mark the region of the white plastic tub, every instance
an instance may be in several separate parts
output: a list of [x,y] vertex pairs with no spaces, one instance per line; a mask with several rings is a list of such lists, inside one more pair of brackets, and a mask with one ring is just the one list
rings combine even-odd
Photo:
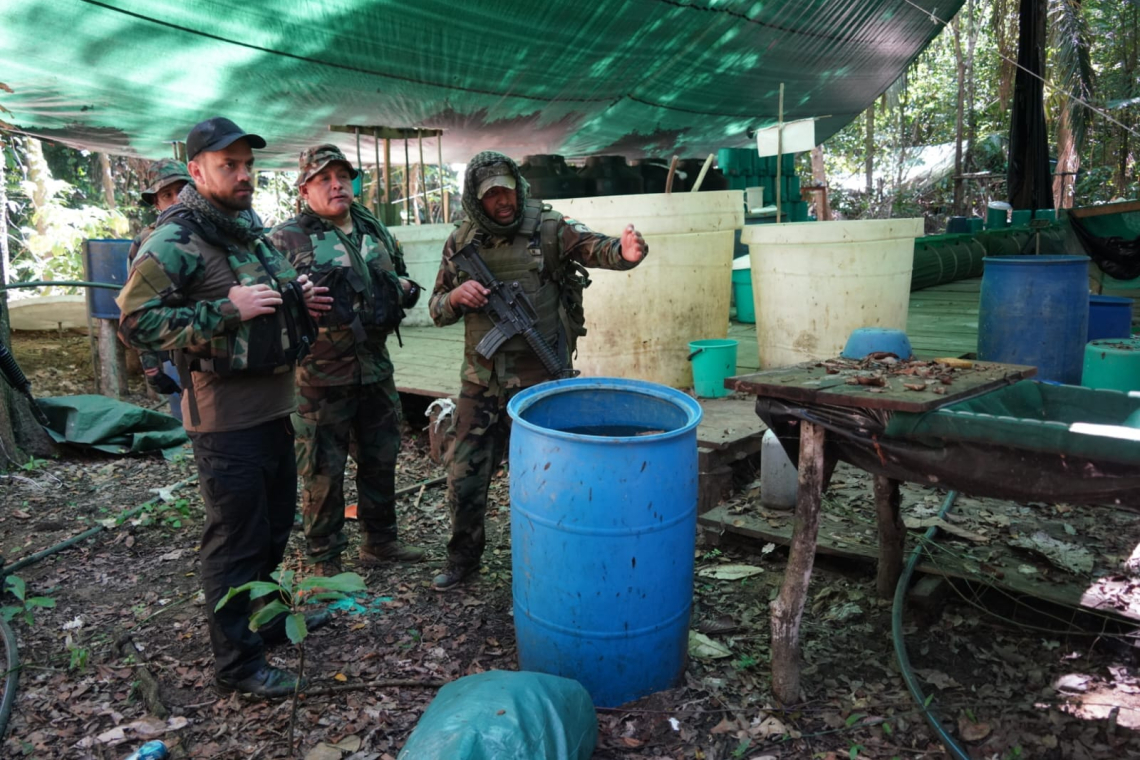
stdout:
[[742,241],[749,245],[755,306],[760,367],[766,369],[839,355],[852,329],[869,326],[906,330],[915,238],[923,234],[922,219],[873,220],[750,225],[742,231]]
[[645,380],[683,389],[693,382],[688,357],[688,342],[700,339],[723,339],[727,337],[734,230],[743,226],[743,190],[694,193],[650,194],[553,200],[553,208],[601,233],[618,237],[630,222],[642,233],[651,248],[648,258],[637,268],[624,272],[591,269],[592,285],[585,291],[584,304],[588,334],[578,342],[578,355],[575,365],[586,376],[606,376]]
[[407,312],[402,324],[414,326],[428,326],[432,324],[428,309],[428,304],[442,258],[443,246],[451,232],[456,229],[455,224],[414,225],[390,227],[390,231],[400,243],[405,255],[405,262],[409,272],[409,277],[424,289],[415,307]]

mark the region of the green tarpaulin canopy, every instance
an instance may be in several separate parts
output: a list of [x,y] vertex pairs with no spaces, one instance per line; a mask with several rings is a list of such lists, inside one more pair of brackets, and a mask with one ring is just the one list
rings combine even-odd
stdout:
[[776,122],[779,83],[786,83],[785,112],[788,119],[828,116],[817,124],[820,141],[842,128],[889,86],[962,5],[961,0],[627,0],[621,2],[496,0],[394,2],[381,0],[0,0],[0,84],[0,120],[29,133],[86,148],[155,158],[171,155],[170,141],[182,140],[193,123],[213,115],[226,115],[270,142],[260,164],[291,169],[300,148],[333,137],[350,152],[356,143],[350,135],[330,135],[328,125],[442,128],[444,160],[463,162],[479,149],[494,148],[517,157],[530,153],[656,155],[702,155],[720,147],[749,145],[747,131]]

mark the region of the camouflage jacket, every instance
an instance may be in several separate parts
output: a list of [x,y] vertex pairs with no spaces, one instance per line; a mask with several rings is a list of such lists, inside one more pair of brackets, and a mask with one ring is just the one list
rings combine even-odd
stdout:
[[[354,203],[352,208],[353,232],[348,236],[328,221],[309,212],[301,214],[274,228],[268,236],[274,246],[286,256],[299,273],[308,275],[319,286],[334,269],[347,268],[361,275],[360,281],[368,284],[370,297],[377,297],[371,270],[377,268],[390,275],[407,276],[403,252],[398,242],[381,222]],[[334,386],[370,384],[388,379],[393,375],[393,366],[386,345],[387,330],[369,325],[357,325],[355,329],[345,325],[330,325],[328,318],[318,319],[318,336],[309,354],[298,366],[296,375],[299,386]],[[351,304],[338,304],[343,308],[358,313],[367,306],[364,296],[356,296]],[[397,289],[402,299],[405,291]]]
[[[128,268],[132,267],[143,244],[154,231],[156,225],[152,223],[141,230],[135,237],[128,252]],[[140,361],[144,371],[155,370],[161,370],[162,363],[168,356],[164,353],[139,349]]]
[[[441,263],[429,304],[430,315],[437,326],[444,326],[465,318],[465,359],[461,374],[463,380],[487,387],[493,375],[504,388],[527,387],[551,379],[537,356],[528,350],[485,359],[474,351],[480,335],[481,315],[454,308],[449,301],[450,292],[468,278],[465,272],[460,271],[452,259],[458,248],[467,243],[458,239],[460,229],[451,234],[445,244]],[[620,270],[632,269],[638,264],[622,259],[620,239],[600,234],[573,220],[559,216],[555,230],[561,262],[572,261],[587,267]],[[540,230],[536,230],[528,244],[529,253],[537,259],[542,259]],[[510,247],[513,241],[500,237],[489,237],[483,247],[487,250]],[[495,265],[488,261],[488,267],[498,276]],[[549,282],[552,274],[543,272],[541,276]],[[540,322],[551,315],[539,314]]]
[[[198,291],[203,286],[208,267],[206,257],[227,259],[229,284],[251,285],[264,283],[280,291],[285,284],[297,278],[297,274],[288,261],[262,239],[250,244],[229,243],[225,251],[180,224],[167,222],[162,224],[143,242],[128,279],[117,300],[121,310],[119,333],[124,342],[141,349],[156,350],[184,349],[189,355],[229,362],[236,371],[244,366],[243,344],[240,339],[236,342],[231,338],[250,325],[243,322],[236,306],[226,296],[205,298]],[[227,292],[226,283],[214,283],[217,292]]]

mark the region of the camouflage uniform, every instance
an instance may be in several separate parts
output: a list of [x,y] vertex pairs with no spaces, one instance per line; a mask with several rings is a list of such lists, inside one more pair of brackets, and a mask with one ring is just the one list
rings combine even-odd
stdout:
[[[179,181],[193,184],[185,164],[173,159],[162,159],[152,163],[146,170],[147,187],[141,192],[141,198],[144,205],[155,206],[157,194],[166,187]],[[167,360],[165,353],[140,350],[139,354],[142,367],[148,374],[155,371],[163,372],[162,363]],[[155,229],[155,224],[151,223],[140,231],[132,241],[128,254],[128,266],[132,266],[143,244]],[[172,409],[179,402],[172,398]],[[176,416],[180,418],[180,412]]]
[[[317,286],[351,279],[357,287],[333,287],[334,311],[318,319],[319,334],[308,357],[296,368],[299,407],[294,419],[297,463],[302,485],[302,510],[309,562],[319,563],[337,559],[347,546],[344,524],[345,500],[343,486],[346,460],[351,448],[357,465],[358,519],[363,535],[362,548],[365,554],[396,542],[395,469],[400,443],[400,404],[385,339],[392,328],[377,326],[369,316],[373,300],[396,297],[402,307],[410,308],[419,292],[405,293],[398,278],[408,276],[400,245],[382,223],[357,202],[351,208],[352,231],[348,234],[309,210],[277,226],[269,236],[274,245],[286,255],[299,273],[307,273]],[[329,144],[302,152],[300,185],[334,161],[346,164],[353,176],[357,175],[339,149]]]
[[[448,500],[453,532],[448,544],[449,562],[462,568],[476,567],[485,547],[484,517],[490,480],[506,452],[511,425],[505,406],[519,390],[553,379],[521,335],[509,339],[489,361],[478,355],[474,348],[493,323],[484,313],[454,308],[449,301],[450,292],[468,278],[452,260],[455,253],[469,243],[477,231],[488,232],[483,223],[465,222],[445,243],[441,263],[428,308],[436,326],[450,325],[462,318],[465,323],[465,357],[453,427],[455,439],[448,468]],[[570,262],[593,268],[628,270],[638,265],[621,257],[621,240],[600,234],[533,201],[526,201],[527,187],[512,160],[492,153],[492,160],[508,163],[515,177],[521,215],[541,213],[542,225],[527,239],[525,249],[512,244],[514,236],[489,233],[479,250],[489,269],[501,281],[518,281],[534,303],[539,318],[539,331],[569,366],[570,350],[562,279]],[[477,183],[480,154],[469,164],[463,205],[470,218],[477,218],[476,200],[466,197]],[[552,229],[560,272],[546,271],[541,227]]]
[[[290,414],[295,408],[291,361],[276,365],[284,328],[280,327],[300,320],[303,306],[287,296],[297,275],[287,260],[263,240],[256,215],[244,211],[237,221],[211,218],[203,209],[209,202],[188,185],[180,195],[181,202],[160,216],[155,231],[145,241],[117,302],[122,312],[119,333],[124,342],[145,350],[183,350],[191,381],[184,385],[184,408],[192,411],[187,417],[206,514],[199,557],[207,618],[218,678],[233,683],[265,671],[264,642],[258,633],[249,630],[249,599],[238,598],[215,612],[215,606],[229,589],[253,580],[268,580],[283,558],[296,508],[296,475]],[[227,295],[231,286],[265,284],[283,293],[286,302],[272,314],[243,321],[240,312]]]

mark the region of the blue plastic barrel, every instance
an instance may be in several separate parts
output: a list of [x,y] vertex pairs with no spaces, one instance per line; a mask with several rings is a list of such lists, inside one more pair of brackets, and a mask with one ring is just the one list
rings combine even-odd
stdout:
[[985,361],[1037,366],[1036,379],[1079,385],[1089,318],[1088,276],[1088,257],[1074,255],[985,257],[979,309],[978,358]]
[[[87,281],[100,282],[122,285],[126,283],[128,271],[127,262],[131,241],[118,239],[91,239],[83,241],[83,255]],[[121,312],[114,300],[119,291],[102,288],[87,288],[87,302],[89,315],[94,318],[118,320]]]
[[611,378],[581,378],[541,384],[517,394],[507,405],[513,424],[510,441],[510,488],[514,616],[520,669],[574,678],[585,686],[597,706],[612,707],[680,684],[686,661],[692,590],[698,491],[697,427],[703,413],[695,400],[677,390],[648,382]]
[[1132,299],[1121,297],[1098,295],[1089,295],[1090,304],[1087,341],[1109,338],[1131,338]]

